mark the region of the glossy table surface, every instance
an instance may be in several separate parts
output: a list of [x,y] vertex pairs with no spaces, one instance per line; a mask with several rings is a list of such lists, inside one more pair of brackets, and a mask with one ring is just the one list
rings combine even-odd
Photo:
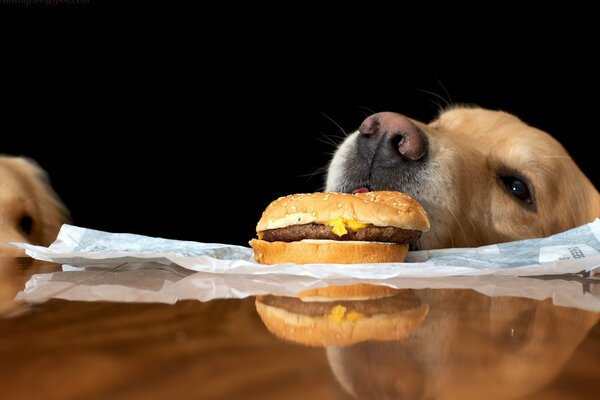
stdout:
[[[372,338],[342,345],[334,344],[336,338],[317,338],[312,346],[305,345],[307,338],[295,340],[292,332],[286,332],[287,341],[272,334],[258,315],[254,296],[241,299],[185,300],[172,304],[77,301],[52,298],[33,304],[13,300],[32,276],[60,270],[60,266],[17,257],[1,257],[0,262],[0,386],[3,399],[280,399],[351,399],[355,398],[446,399],[600,399],[600,314],[585,308],[554,305],[562,295],[557,288],[552,297],[543,300],[516,296],[491,296],[472,289],[448,288],[407,288],[400,291],[404,299],[426,311],[423,319],[408,330],[406,322],[393,328],[377,325]],[[600,284],[594,280],[574,279],[570,287],[600,298]],[[386,329],[402,329],[397,338],[380,340]]]

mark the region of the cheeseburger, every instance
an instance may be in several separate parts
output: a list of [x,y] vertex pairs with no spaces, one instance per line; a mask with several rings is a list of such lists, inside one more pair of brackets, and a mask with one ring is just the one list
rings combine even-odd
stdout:
[[256,228],[258,238],[250,241],[257,262],[265,264],[285,263],[290,262],[299,264],[314,263],[365,263],[404,262],[410,244],[418,240],[423,232],[428,231],[430,226],[426,213],[420,204],[406,194],[390,191],[374,191],[353,194],[327,192],[307,194],[296,194],[282,197],[272,202],[263,213]]
[[389,287],[363,284],[344,286],[332,286],[304,291],[293,297],[266,295],[257,296],[255,302],[257,311],[268,330],[279,338],[311,346],[344,346],[368,340],[391,341],[404,339],[420,326],[428,314],[429,306],[422,303],[411,289],[394,289]]

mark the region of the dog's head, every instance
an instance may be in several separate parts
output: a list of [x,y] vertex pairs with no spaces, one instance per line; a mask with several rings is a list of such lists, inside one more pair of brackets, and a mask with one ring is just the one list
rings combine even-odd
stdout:
[[396,190],[409,194],[423,205],[431,220],[431,231],[423,235],[418,246],[422,248],[469,247],[520,239],[547,236],[589,222],[600,215],[600,198],[596,189],[580,170],[560,143],[547,134],[506,113],[476,108],[453,108],[443,113],[431,123],[425,124],[394,113],[385,112],[372,115],[363,122],[357,131],[349,135],[338,148],[329,166],[326,181],[326,191],[350,192],[364,190]]
[[[0,156],[0,241],[8,241],[27,242],[40,245],[49,245],[55,238],[62,224],[69,221],[68,211],[49,184],[46,174],[34,161],[20,157]],[[0,246],[1,251],[11,251],[9,246]]]

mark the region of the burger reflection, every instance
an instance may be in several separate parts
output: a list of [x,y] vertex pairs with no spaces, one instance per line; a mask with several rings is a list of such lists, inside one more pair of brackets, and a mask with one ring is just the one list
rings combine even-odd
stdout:
[[360,284],[349,286],[334,286],[302,292],[297,297],[259,296],[256,301],[257,311],[268,330],[280,338],[302,344],[325,347],[331,369],[344,390],[355,398],[410,399],[517,399],[541,390],[553,380],[598,318],[596,312],[553,306],[550,300],[541,301],[515,297],[489,297],[472,290],[459,289],[433,290],[394,289],[386,287]]
[[258,312],[269,331],[281,338],[312,346],[342,346],[369,340],[378,340],[391,341],[406,338],[414,328],[420,325],[427,315],[429,307],[418,299],[411,290],[400,290],[382,286],[358,284],[350,286],[332,286],[304,291],[296,297],[286,297],[269,295],[256,297],[256,306]]

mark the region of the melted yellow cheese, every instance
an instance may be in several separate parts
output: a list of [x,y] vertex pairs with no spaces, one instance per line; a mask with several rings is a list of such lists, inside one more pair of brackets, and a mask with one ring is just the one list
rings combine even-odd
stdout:
[[258,232],[257,235],[259,240],[262,240],[264,236],[264,232]]
[[344,220],[345,223],[347,227],[349,227],[352,231],[356,232],[359,229],[365,228],[369,225],[360,222],[356,220]]
[[335,322],[339,324],[340,323],[344,320],[344,316],[347,309],[343,306],[341,305],[335,305],[331,310],[327,317],[329,320]]
[[334,219],[329,221],[327,224],[333,227],[332,229],[332,233],[333,233],[340,237],[348,233],[347,229],[346,228],[344,220],[340,217]]
[[340,237],[348,233],[348,228],[355,232],[359,229],[367,227],[368,225],[352,219],[349,220],[339,217],[334,219],[327,222],[327,225],[332,226],[332,233],[333,233]]
[[328,320],[340,324],[345,321],[356,322],[356,321],[365,317],[365,315],[354,310],[350,312],[346,313],[347,308],[341,305],[336,305],[331,309],[330,313],[326,316]]
[[345,319],[346,317],[346,320],[354,322],[365,317],[365,315],[356,311],[357,310],[354,310],[346,314]]

